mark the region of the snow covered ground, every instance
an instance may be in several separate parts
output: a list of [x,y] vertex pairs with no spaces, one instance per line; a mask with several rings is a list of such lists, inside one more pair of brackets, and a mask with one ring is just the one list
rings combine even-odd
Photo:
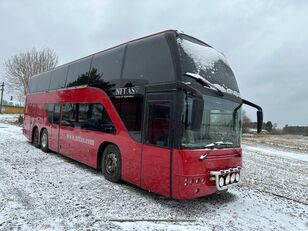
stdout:
[[[275,153],[275,147],[264,144],[258,144],[256,150],[251,140],[244,140],[244,160],[245,170],[241,185],[231,188],[227,193],[214,195],[190,201],[175,201],[161,197],[125,183],[117,184],[106,181],[98,171],[54,153],[45,153],[33,147],[22,135],[20,127],[1,122],[0,116],[0,230],[79,230],[83,229],[96,230],[230,230],[308,230],[308,202],[307,198],[308,178],[307,161],[278,154],[282,152],[289,152],[286,148]],[[308,155],[302,151],[300,155]]]
[[0,122],[3,123],[15,123],[19,120],[18,119],[19,114],[0,114]]

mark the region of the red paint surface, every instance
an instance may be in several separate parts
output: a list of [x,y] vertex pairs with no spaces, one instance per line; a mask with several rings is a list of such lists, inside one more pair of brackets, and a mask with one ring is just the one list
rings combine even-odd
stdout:
[[[98,151],[101,144],[108,142],[116,144],[121,152],[122,162],[122,179],[128,182],[150,191],[167,197],[171,197],[177,199],[190,199],[214,193],[217,191],[214,183],[209,181],[209,172],[212,170],[219,170],[233,167],[242,166],[241,150],[242,149],[208,150],[171,150],[150,145],[144,145],[135,141],[131,138],[108,97],[103,91],[93,88],[81,88],[68,90],[34,94],[27,96],[24,124],[24,134],[30,140],[32,140],[32,130],[36,126],[40,133],[44,128],[48,130],[50,149],[54,151],[90,166],[94,168],[98,168]],[[44,106],[48,103],[101,103],[107,111],[116,129],[116,134],[110,134],[99,132],[85,130],[63,126],[51,125],[47,120]],[[75,141],[73,138],[67,138],[73,136],[95,141],[91,145]],[[190,185],[184,185],[184,178],[193,179],[194,183]],[[208,157],[204,160],[200,162],[199,157],[206,152],[208,153]],[[205,180],[204,184],[200,183],[203,177]],[[196,179],[199,179],[199,183],[195,183]]]

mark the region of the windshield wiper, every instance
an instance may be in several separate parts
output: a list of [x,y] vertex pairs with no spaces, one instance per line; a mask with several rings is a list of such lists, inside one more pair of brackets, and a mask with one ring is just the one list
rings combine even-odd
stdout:
[[202,85],[214,90],[221,96],[224,96],[224,94],[220,89],[210,82],[198,74],[194,74],[194,73],[187,72],[186,74],[185,72],[185,75],[196,80],[196,81]]
[[212,143],[205,145],[204,149],[205,148],[210,149],[216,148],[220,148],[220,149],[226,146],[230,146],[234,144],[232,142],[228,142],[218,141],[213,143]]

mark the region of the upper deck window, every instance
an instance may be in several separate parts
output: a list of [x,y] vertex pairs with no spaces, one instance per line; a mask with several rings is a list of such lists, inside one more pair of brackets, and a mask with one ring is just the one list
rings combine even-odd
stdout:
[[167,42],[164,36],[160,35],[149,38],[144,39],[135,41],[128,44],[123,73],[123,79],[129,79],[144,80],[150,82],[150,83],[170,81],[175,79],[174,69],[169,47]]
[[120,79],[122,65],[124,52],[124,46],[120,46],[122,47],[115,48],[96,54],[93,58],[92,65],[90,73],[90,84],[92,84],[110,81],[111,80]]
[[53,90],[60,89],[65,87],[66,80],[68,69],[68,65],[64,65],[66,66],[63,66],[54,70],[51,75],[51,80],[49,90]]
[[49,88],[51,77],[51,72],[44,72],[46,73],[41,73],[40,75],[33,77],[30,80],[29,87],[30,93],[40,92],[44,92],[49,90]]
[[86,58],[76,62],[70,64],[67,77],[66,86],[66,87],[70,87],[88,84],[89,80],[89,72],[91,60],[92,56],[87,58]]
[[[239,96],[239,91],[237,83],[234,75],[231,69],[226,60],[225,56],[217,51],[211,47],[191,37],[182,34],[177,40],[178,46],[180,51],[183,74],[190,73],[199,75],[218,87],[222,90],[237,96]],[[192,81],[191,77],[184,80],[187,81]]]

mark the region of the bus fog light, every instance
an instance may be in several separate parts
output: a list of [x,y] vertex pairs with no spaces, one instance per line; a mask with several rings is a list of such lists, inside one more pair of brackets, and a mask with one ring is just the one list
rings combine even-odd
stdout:
[[238,173],[236,173],[235,179],[238,183],[240,180],[240,174]]
[[225,183],[227,186],[230,182],[230,176],[229,174],[226,176]]
[[225,178],[221,177],[219,179],[219,185],[220,187],[224,186],[224,179]]
[[232,175],[231,173],[230,183],[234,183],[236,176],[236,174],[234,172]]

